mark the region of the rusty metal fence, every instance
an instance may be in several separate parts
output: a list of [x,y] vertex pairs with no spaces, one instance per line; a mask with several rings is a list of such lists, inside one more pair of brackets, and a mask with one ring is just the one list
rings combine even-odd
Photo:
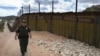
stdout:
[[[77,12],[78,4],[78,0],[76,0],[75,9],[75,14],[73,13],[69,14],[71,13],[67,14],[68,13],[62,14],[64,13],[60,14],[53,13],[54,11],[54,2],[56,1],[52,0],[51,4],[52,6],[52,12],[50,13],[41,13],[40,4],[42,3],[38,2],[38,8],[39,6],[38,10],[39,9],[38,13],[31,12],[31,8],[30,4],[27,8],[29,10],[27,14],[24,13],[24,6],[21,7],[21,9],[18,14],[19,18],[20,19],[15,20],[19,23],[17,24],[19,27],[20,23],[19,25],[21,19],[25,19],[27,21],[27,25],[33,30],[38,31],[46,31],[56,34],[60,35],[73,39],[88,43],[88,44],[93,45],[96,47],[99,47],[100,49],[100,13],[98,13],[99,17],[97,17],[89,15],[89,14],[87,11],[85,15],[84,12],[81,16],[77,14],[79,13]],[[94,12],[93,14],[95,14]]]
[[[27,16],[25,15],[20,18],[23,18],[27,20],[28,18],[28,25],[32,30],[39,31],[46,31],[50,32],[54,34],[61,35],[65,37],[69,37],[68,38],[77,40],[90,44],[88,45],[92,45],[96,47],[100,48],[100,17],[85,16],[79,16],[78,19],[77,26],[76,24],[76,20],[75,16],[70,16],[62,15],[58,14],[60,15],[54,15],[51,17],[52,16],[48,14],[42,15],[44,14],[38,14],[40,15],[36,14],[37,15],[33,14],[34,15],[27,14]],[[77,28],[77,29],[75,28],[76,26]]]

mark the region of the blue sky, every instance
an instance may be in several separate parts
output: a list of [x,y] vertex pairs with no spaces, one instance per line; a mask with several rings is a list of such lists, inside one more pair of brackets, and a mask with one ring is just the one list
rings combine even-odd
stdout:
[[[0,0],[0,16],[6,16],[13,15],[17,15],[22,5],[23,5],[25,9],[24,8],[24,13],[27,13],[28,11],[28,5],[30,4],[31,9],[31,13],[36,12],[38,12],[38,2],[40,1],[41,5],[41,12],[51,12],[51,2],[52,0]],[[74,12],[75,10],[75,0],[54,0],[54,9],[55,7],[54,12],[58,12],[62,13],[63,12],[67,12],[71,11]],[[86,9],[88,7],[92,7],[90,6],[95,5],[100,4],[100,0],[79,0],[78,11],[82,11]]]

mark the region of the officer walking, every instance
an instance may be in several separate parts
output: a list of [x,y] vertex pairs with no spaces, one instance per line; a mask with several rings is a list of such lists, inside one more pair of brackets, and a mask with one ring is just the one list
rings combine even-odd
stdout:
[[20,28],[19,26],[16,32],[15,39],[16,41],[18,36],[20,47],[20,49],[22,56],[25,56],[26,51],[27,52],[28,41],[29,37],[31,40],[31,32],[28,26],[27,25],[25,20],[22,20]]

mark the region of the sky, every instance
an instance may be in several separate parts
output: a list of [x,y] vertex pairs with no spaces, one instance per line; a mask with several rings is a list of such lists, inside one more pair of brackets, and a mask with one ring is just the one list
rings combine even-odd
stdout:
[[[24,13],[28,13],[29,11],[28,7],[29,9],[29,3],[30,5],[31,13],[40,11],[38,9],[38,2],[40,2],[41,6],[40,5],[41,12],[51,12],[52,10],[52,6],[51,5],[52,3],[51,2],[52,0],[5,0],[0,0],[0,16],[8,16],[13,15],[17,16],[19,11],[20,11],[20,10],[23,5],[23,11]],[[75,12],[75,1],[77,0],[54,0],[52,1],[54,1],[54,12],[61,12],[59,13],[66,12]],[[78,10],[79,12],[84,10],[88,7],[92,7],[91,6],[100,4],[100,0],[79,0],[78,3]]]

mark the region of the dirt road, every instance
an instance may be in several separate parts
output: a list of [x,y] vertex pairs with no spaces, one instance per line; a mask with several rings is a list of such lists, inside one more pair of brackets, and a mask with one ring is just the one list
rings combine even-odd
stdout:
[[[0,33],[0,56],[21,56],[21,53],[20,53],[19,43],[18,43],[19,41],[18,40],[14,40],[14,35],[15,35],[15,32],[11,32],[8,30],[8,27],[7,27],[7,22],[6,22],[4,27],[5,29],[4,29],[4,32]],[[42,34],[41,32],[39,33],[38,32],[32,32],[32,35],[33,35],[32,39],[29,40],[29,45],[28,45],[28,53],[26,54],[26,56],[56,56],[55,54],[51,53],[46,50],[45,49],[38,46],[36,44],[33,43],[34,40],[40,40],[40,39],[44,39],[45,40],[49,39],[49,38],[46,38],[43,35],[45,35],[45,33]],[[41,36],[42,36],[42,37]],[[51,39],[51,38],[50,39]]]

